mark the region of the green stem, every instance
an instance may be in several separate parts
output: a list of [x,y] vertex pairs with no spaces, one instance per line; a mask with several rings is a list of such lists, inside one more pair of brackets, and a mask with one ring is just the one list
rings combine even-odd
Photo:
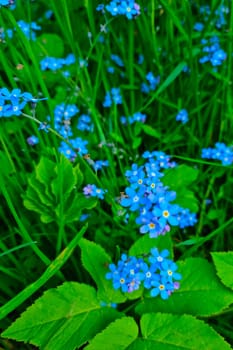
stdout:
[[215,176],[213,176],[210,180],[204,198],[202,202],[200,213],[200,217],[199,222],[197,229],[196,235],[197,237],[200,236],[201,232],[203,227],[205,214],[206,206],[206,199],[209,198],[210,193],[214,184],[215,178]]
[[68,259],[71,255],[76,247],[79,241],[87,230],[87,223],[73,239],[69,244],[52,263],[48,267],[38,280],[28,286],[6,304],[0,308],[0,320],[7,316],[9,313],[13,311],[20,305],[25,301],[32,295],[47,282],[50,278],[56,274]]

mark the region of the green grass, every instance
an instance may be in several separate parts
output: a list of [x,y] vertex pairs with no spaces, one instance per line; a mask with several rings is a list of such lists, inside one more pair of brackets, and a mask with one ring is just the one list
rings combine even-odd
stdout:
[[[42,30],[37,34],[38,40],[34,42],[26,39],[21,31],[17,30],[14,38],[1,44],[0,87],[6,87],[10,90],[17,87],[36,96],[48,97],[47,101],[38,103],[35,113],[37,120],[42,121],[51,116],[51,128],[54,129],[53,110],[56,105],[62,103],[74,103],[85,113],[90,112],[95,130],[93,134],[88,135],[90,159],[108,159],[110,166],[101,173],[94,173],[84,159],[79,160],[85,177],[85,184],[95,182],[100,187],[108,190],[106,201],[95,209],[85,237],[104,246],[114,259],[140,237],[136,227],[131,221],[129,226],[124,225],[116,215],[119,208],[116,199],[128,184],[123,173],[135,162],[140,162],[142,153],[147,150],[160,150],[166,152],[179,164],[186,164],[199,170],[198,178],[192,187],[199,203],[198,222],[195,227],[186,229],[185,233],[175,232],[173,238],[175,256],[181,259],[194,256],[210,259],[210,252],[233,250],[232,228],[232,166],[223,167],[220,163],[201,159],[201,148],[213,147],[215,142],[222,142],[231,146],[233,134],[232,56],[233,52],[233,11],[230,3],[229,22],[225,30],[214,30],[210,19],[203,32],[193,32],[193,26],[196,20],[189,1],[178,2],[161,0],[141,1],[142,14],[133,22],[123,18],[107,18],[95,10],[99,2],[86,0],[75,2],[71,0],[30,2],[17,0],[17,8],[13,11],[4,8],[0,9],[0,27],[13,28],[18,20],[38,21],[49,8],[54,12],[52,20],[41,22]],[[39,296],[45,290],[66,280],[75,280],[92,283],[79,262],[80,254],[78,248],[63,266],[59,266],[50,280],[42,277],[52,263],[71,243],[83,224],[79,221],[62,228],[56,223],[43,224],[37,214],[26,209],[23,204],[23,197],[28,185],[28,180],[41,156],[52,153],[59,157],[58,147],[61,140],[53,132],[45,133],[38,131],[38,123],[24,116],[0,119],[0,188],[1,200],[0,213],[1,227],[0,250],[0,305],[10,305],[7,315],[0,323],[0,328],[5,329],[35,299],[31,295]],[[215,73],[209,64],[200,65],[201,38],[208,38],[217,33],[222,46],[227,53],[227,59]],[[46,55],[52,56],[53,50],[63,57],[72,52],[77,59],[72,69],[72,78],[65,79],[61,73],[41,72],[39,62]],[[232,321],[232,312],[214,318],[210,322],[229,342],[233,342],[232,330],[229,325]],[[113,87],[120,87],[124,103],[118,108],[103,108],[102,104],[106,91]],[[119,121],[121,115],[129,116],[139,111],[147,115],[146,125],[150,126],[150,132],[138,124],[123,127]],[[120,67],[113,76],[106,71],[106,64],[111,53],[119,55],[124,61],[124,77],[119,79]],[[160,82],[156,90],[147,95],[140,92],[140,86],[149,71],[160,76]],[[182,107],[188,110],[189,122],[184,125],[177,123],[174,117]],[[48,33],[59,37],[56,47],[52,48],[40,39],[40,34],[45,38]],[[36,147],[30,147],[25,139],[34,133],[40,141]],[[87,58],[88,67],[80,69],[77,58]],[[142,65],[137,65],[137,58],[142,52],[145,58]],[[13,303],[29,288],[29,293],[18,303]],[[107,33],[100,33],[100,24],[106,24]],[[216,0],[211,4],[213,12],[219,4]],[[98,40],[102,34],[106,42],[102,45]],[[187,65],[191,73],[184,73],[183,68]],[[212,203],[206,206],[206,199],[211,199]],[[17,70],[19,64],[23,64],[23,69]],[[87,39],[89,31],[92,35],[91,40]],[[30,289],[33,284],[41,288]],[[5,342],[2,348],[9,349]],[[31,115],[29,107],[25,113]],[[86,137],[76,131],[77,136]]]

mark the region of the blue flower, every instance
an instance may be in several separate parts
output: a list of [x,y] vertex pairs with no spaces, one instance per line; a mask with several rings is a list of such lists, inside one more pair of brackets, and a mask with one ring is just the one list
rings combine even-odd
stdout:
[[32,146],[33,146],[39,143],[39,141],[38,137],[37,137],[34,135],[31,136],[27,138],[27,143]]
[[177,226],[178,224],[177,215],[179,212],[180,208],[178,205],[170,204],[165,201],[161,203],[160,202],[159,206],[155,206],[152,211],[156,218],[157,216],[158,221],[162,228],[164,228],[167,224],[168,223],[173,226]]
[[125,191],[126,195],[126,197],[123,197],[121,200],[121,205],[124,207],[130,207],[128,208],[132,211],[134,211],[138,210],[141,204],[141,198],[143,197],[144,193],[144,189],[140,189],[136,191],[136,190],[131,187],[127,187]]
[[181,121],[183,125],[184,124],[187,123],[189,119],[188,117],[188,113],[186,109],[181,109],[183,110],[180,110],[176,117],[176,118],[177,121]]
[[159,281],[153,280],[151,283],[152,287],[155,287],[151,289],[150,295],[153,297],[160,295],[163,300],[164,300],[168,299],[172,291],[174,291],[174,287],[172,283],[170,283],[167,279],[162,277]]
[[178,273],[175,271],[179,268],[178,267],[174,262],[170,260],[167,260],[161,263],[161,265],[163,270],[161,272],[161,276],[165,277],[168,281],[168,282],[172,283],[174,279],[175,280],[179,280],[182,278],[180,273]]
[[84,194],[87,198],[90,197],[96,197],[100,199],[104,199],[104,196],[107,191],[108,190],[102,190],[104,189],[97,188],[97,186],[93,184],[89,184],[83,188],[83,192]]

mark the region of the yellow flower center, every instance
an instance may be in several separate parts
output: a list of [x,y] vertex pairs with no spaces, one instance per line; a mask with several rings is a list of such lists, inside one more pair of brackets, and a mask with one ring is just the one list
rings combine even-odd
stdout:
[[169,213],[168,210],[164,210],[163,212],[163,216],[166,218],[169,217]]

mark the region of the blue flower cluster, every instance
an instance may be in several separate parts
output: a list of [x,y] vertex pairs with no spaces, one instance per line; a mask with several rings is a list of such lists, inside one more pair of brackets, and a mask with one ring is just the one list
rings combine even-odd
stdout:
[[28,102],[37,103],[38,101],[47,99],[48,98],[37,99],[33,97],[31,93],[27,92],[22,93],[20,89],[14,89],[10,91],[6,88],[0,88],[0,117],[6,117],[17,116],[21,115],[23,109],[26,105]]
[[70,161],[74,161],[76,158],[78,154],[82,156],[88,153],[86,146],[88,143],[88,141],[81,139],[83,138],[77,137],[76,138],[69,140],[69,144],[65,143],[67,142],[62,141],[58,149],[61,153],[65,155]]
[[70,54],[65,58],[46,57],[40,61],[40,67],[42,71],[49,70],[55,71],[64,67],[64,66],[68,66],[75,63],[75,56],[72,54]]
[[202,51],[206,55],[199,59],[199,62],[202,64],[208,62],[210,62],[213,67],[219,66],[226,60],[227,56],[226,52],[221,48],[219,42],[219,38],[216,36],[214,36],[208,40],[203,38],[201,42],[203,46]]
[[134,124],[132,123],[139,122],[143,123],[145,122],[147,117],[146,115],[141,113],[142,112],[137,112],[135,113],[131,116],[127,117],[123,116],[120,117],[120,120],[123,125]]
[[108,92],[106,93],[105,98],[103,103],[103,107],[111,107],[113,103],[117,105],[120,104],[122,104],[122,97],[120,93],[120,89],[118,88],[113,88]]
[[143,234],[148,233],[151,238],[164,234],[170,230],[170,226],[178,226],[182,228],[193,225],[197,222],[196,215],[188,210],[183,208],[176,204],[172,203],[176,197],[176,193],[173,191],[169,191],[168,187],[163,185],[160,179],[163,175],[161,169],[175,166],[175,164],[170,161],[170,157],[162,152],[153,151],[155,152],[144,152],[143,157],[149,160],[142,166],[138,166],[137,164],[133,164],[131,170],[127,170],[125,174],[130,184],[121,195],[120,203],[123,207],[127,207],[132,212],[136,212],[139,214],[136,218],[136,222],[140,227],[139,231]]
[[[54,110],[54,128],[60,135],[69,140],[69,144],[63,141],[60,144],[59,151],[66,156],[69,160],[74,161],[78,154],[82,156],[88,153],[86,146],[88,143],[88,141],[81,139],[83,138],[78,137],[71,139],[73,136],[73,132],[71,126],[71,120],[79,111],[78,107],[73,104],[67,104],[63,103],[56,106]],[[48,115],[47,119],[48,121],[51,119]]]
[[183,110],[180,110],[178,114],[176,116],[176,121],[181,121],[182,125],[183,124],[187,123],[189,119],[188,117],[188,113],[186,109],[181,109]]
[[66,106],[64,102],[61,104],[57,105],[54,110],[54,125],[57,132],[61,135],[66,138],[73,136],[73,133],[71,127],[71,120],[79,111],[79,110],[76,105],[72,104],[67,104]]
[[181,275],[177,271],[177,265],[171,260],[166,258],[170,255],[168,250],[164,250],[160,252],[157,248],[152,248],[149,255],[143,258],[138,258],[134,256],[127,256],[126,254],[122,254],[120,259],[117,263],[117,265],[113,264],[109,264],[109,270],[111,271],[106,274],[106,279],[112,280],[113,288],[116,289],[121,289],[122,292],[129,293],[139,289],[141,287],[150,290],[150,295],[153,297],[159,296],[163,299],[168,299],[172,292],[179,288],[179,282],[176,282],[181,279]]
[[96,10],[104,12],[105,10],[111,14],[112,16],[121,15],[125,16],[126,18],[130,20],[134,18],[139,15],[140,15],[140,6],[133,0],[124,0],[126,1],[118,0],[114,0],[116,1],[112,1],[107,5],[99,4]]
[[223,166],[231,165],[233,162],[233,147],[231,146],[227,146],[223,143],[218,142],[216,143],[215,144],[215,148],[206,148],[202,149],[202,158],[208,159],[212,159],[221,161]]
[[141,91],[146,94],[148,94],[150,92],[155,90],[160,81],[160,76],[155,77],[153,73],[152,72],[148,72],[146,76],[147,83],[142,83],[141,86]]
[[91,122],[91,117],[89,115],[83,114],[79,117],[77,127],[77,129],[81,131],[84,131],[93,132],[94,128],[94,124],[92,123]]
[[97,187],[95,184],[89,184],[83,188],[83,192],[84,194],[87,198],[92,197],[96,197],[100,199],[104,199],[104,196],[107,191],[108,190],[105,190],[98,188]]
[[[23,33],[26,37],[27,39],[35,41],[36,39],[36,31],[41,30],[41,28],[36,22],[32,22],[28,23],[22,20],[21,20],[17,22],[18,27]],[[1,34],[1,39],[5,39],[7,37],[11,39],[12,37],[13,39],[14,33],[18,30],[15,28],[13,29],[8,29],[4,30]]]
[[[216,28],[221,29],[222,27],[227,25],[227,16],[229,13],[229,7],[224,4],[224,1],[220,4],[214,12],[215,13],[211,14],[211,9],[209,5],[206,5],[200,6],[200,10],[199,10],[201,18],[202,18],[204,22],[208,22],[210,21],[210,24],[214,27],[218,27]],[[203,26],[204,27],[203,23],[199,23],[199,25],[202,24]],[[210,17],[212,17],[211,20],[211,22],[210,19]]]
[[10,7],[10,9],[14,9],[15,7],[15,1],[13,0],[0,0],[0,7]]

